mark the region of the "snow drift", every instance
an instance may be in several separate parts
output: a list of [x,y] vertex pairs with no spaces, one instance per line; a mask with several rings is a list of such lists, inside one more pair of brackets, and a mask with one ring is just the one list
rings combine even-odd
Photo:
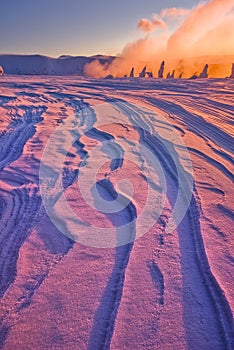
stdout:
[[[0,112],[1,117],[0,190],[0,345],[2,350],[16,349],[112,349],[159,350],[192,349],[232,350],[234,342],[233,322],[234,302],[233,273],[233,103],[234,80],[230,79],[175,80],[127,79],[93,80],[75,77],[25,77],[4,75],[1,79]],[[171,232],[168,228],[178,193],[180,173],[188,175],[188,158],[177,138],[183,140],[193,164],[191,200],[182,222]],[[105,250],[76,242],[61,233],[61,229],[68,228],[73,235],[94,239],[99,228],[115,232],[116,243],[124,226],[129,244]],[[42,162],[49,177],[50,198],[60,226],[54,226],[46,213],[39,178],[39,169]],[[125,208],[117,212],[97,210],[97,191],[109,209],[118,197]],[[139,222],[144,214],[155,225],[139,239],[133,241],[141,228]],[[73,213],[71,217],[65,207],[57,205],[63,194]],[[80,229],[75,231],[71,230],[75,213],[79,219]],[[146,161],[144,147],[153,157],[150,163]],[[52,152],[44,158],[49,139]],[[91,203],[84,200],[87,188],[89,189]],[[163,190],[161,171],[164,175],[167,191]],[[160,211],[158,205],[164,192],[164,199]],[[59,166],[62,172],[54,177]],[[94,180],[95,186],[90,186],[90,179]],[[106,243],[106,233],[101,240]],[[187,196],[183,191],[183,203]]]

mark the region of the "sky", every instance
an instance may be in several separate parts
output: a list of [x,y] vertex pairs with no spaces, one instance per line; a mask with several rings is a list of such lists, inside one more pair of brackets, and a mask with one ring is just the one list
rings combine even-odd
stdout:
[[57,57],[63,54],[72,55],[117,54],[121,51],[125,44],[141,37],[143,34],[141,30],[137,29],[137,24],[141,18],[151,18],[153,13],[159,13],[164,8],[178,7],[185,8],[192,8],[198,4],[198,1],[192,0],[91,0],[1,0],[0,9],[0,53],[36,54],[37,53]]

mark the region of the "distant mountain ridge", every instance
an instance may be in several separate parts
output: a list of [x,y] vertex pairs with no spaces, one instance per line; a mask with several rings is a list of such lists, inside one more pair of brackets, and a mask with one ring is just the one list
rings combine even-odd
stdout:
[[84,76],[84,68],[87,63],[90,63],[95,60],[99,60],[101,64],[110,63],[116,57],[112,56],[97,55],[88,57],[86,56],[75,56],[63,55],[57,58],[49,57],[37,54],[33,55],[0,54],[0,66],[2,66],[6,74],[27,75],[77,75]]

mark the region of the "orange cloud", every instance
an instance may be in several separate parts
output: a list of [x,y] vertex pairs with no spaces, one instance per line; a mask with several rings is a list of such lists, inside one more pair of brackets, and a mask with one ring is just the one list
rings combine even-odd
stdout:
[[[203,49],[200,53],[199,42],[202,40],[204,46],[204,38],[206,38],[206,54],[211,53],[213,49],[209,41],[210,33],[215,30],[217,34],[219,33],[219,25],[231,15],[234,24],[234,16],[232,12],[234,8],[234,0],[211,0],[193,9],[188,17],[176,31],[171,36],[168,41],[168,52],[177,51],[177,56],[184,57],[190,56],[195,54],[198,55],[204,54]],[[221,38],[219,34],[215,47],[222,46],[224,40],[229,46],[229,36]],[[230,45],[229,53],[234,54],[234,49],[232,45]],[[233,32],[233,25],[229,24],[230,34]]]
[[[86,66],[86,73],[91,76],[102,77],[111,74],[116,77],[128,74],[134,65],[136,74],[141,71],[143,66],[147,64],[147,69],[153,71],[156,75],[162,60],[166,60],[165,74],[175,69],[176,70],[175,77],[182,73],[184,77],[188,77],[197,72],[199,75],[205,64],[210,64],[209,71],[216,77],[230,75],[230,64],[234,62],[234,33],[233,29],[234,17],[234,0],[210,0],[197,6],[191,10],[180,8],[172,8],[164,9],[158,14],[153,14],[152,20],[142,19],[138,24],[138,28],[147,33],[145,36],[132,43],[128,43],[123,49],[121,55],[110,64],[103,66],[98,61]],[[180,17],[180,22],[172,34],[167,28],[166,21]],[[157,33],[153,32],[158,28],[166,29]]]
[[152,32],[156,30],[158,28],[162,28],[166,29],[167,25],[165,21],[168,19],[174,19],[184,17],[186,16],[192,11],[184,8],[177,8],[173,7],[175,8],[167,8],[163,9],[160,13],[154,13],[151,20],[144,18],[141,19],[138,23],[137,28],[145,32]]
[[165,22],[161,19],[160,18],[156,19],[149,20],[144,18],[140,20],[137,26],[137,28],[145,32],[151,32],[156,30],[154,29],[161,28],[165,28],[166,26]]

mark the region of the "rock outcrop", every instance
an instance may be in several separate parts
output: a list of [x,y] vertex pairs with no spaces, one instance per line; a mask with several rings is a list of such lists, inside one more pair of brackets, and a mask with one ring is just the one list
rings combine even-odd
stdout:
[[171,74],[170,71],[167,75],[166,79],[174,79],[175,77],[175,70],[173,70]]
[[197,72],[196,72],[188,79],[197,79],[198,77]]
[[206,64],[203,69],[203,70],[200,75],[199,78],[208,78],[208,66],[209,68],[208,64]]
[[129,77],[132,78],[134,78],[134,67],[132,67]]
[[232,65],[232,69],[231,73],[230,78],[234,79],[234,62]]
[[165,65],[165,61],[162,61],[160,68],[158,72],[158,78],[163,78],[163,76]]
[[139,75],[139,78],[145,78],[146,74],[146,72],[147,66],[145,66]]
[[151,72],[146,72],[146,74],[148,77],[149,78],[153,78],[153,73]]
[[113,79],[114,77],[114,76],[110,74],[106,76],[105,79]]

